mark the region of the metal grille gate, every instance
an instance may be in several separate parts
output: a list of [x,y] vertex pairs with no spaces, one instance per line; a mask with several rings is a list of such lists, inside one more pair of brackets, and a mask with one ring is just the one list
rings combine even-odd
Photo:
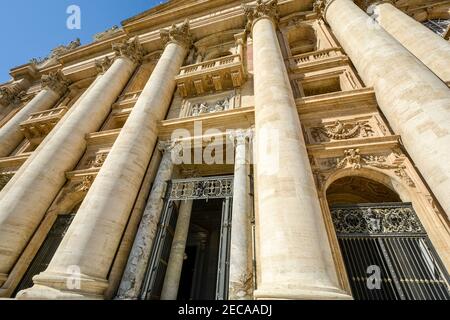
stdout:
[[165,275],[178,216],[178,212],[176,204],[178,201],[193,200],[224,199],[222,218],[222,227],[219,255],[218,271],[216,289],[216,300],[226,300],[228,295],[229,249],[231,217],[231,206],[233,194],[233,176],[218,176],[220,177],[197,178],[172,180],[168,184],[164,205],[148,266],[141,293],[140,298],[144,300],[155,300],[160,299],[160,295],[163,287]]
[[[334,206],[331,211],[339,242],[354,298],[358,300],[446,300],[450,299],[448,274],[438,257],[425,231],[411,205],[407,203],[390,203],[388,204],[368,204],[352,206]],[[374,279],[370,277],[375,270],[380,270],[381,281],[379,287],[370,289],[368,282]]]
[[24,276],[15,291],[13,295],[14,296],[22,290],[33,287],[33,282],[32,278],[36,275],[44,271],[45,271],[54,255],[75,216],[75,214],[68,215],[59,215],[33,260]]

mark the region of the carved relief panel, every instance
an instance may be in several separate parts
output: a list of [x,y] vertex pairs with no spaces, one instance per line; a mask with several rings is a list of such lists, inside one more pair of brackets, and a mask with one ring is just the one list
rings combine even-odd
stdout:
[[382,121],[378,115],[370,115],[366,116],[356,117],[349,119],[325,119],[320,123],[315,123],[305,124],[306,127],[305,132],[305,137],[308,143],[315,144],[361,138],[380,137],[389,135],[389,133]]
[[206,114],[210,114],[240,108],[241,104],[241,95],[240,90],[234,90],[219,94],[193,98],[183,100],[180,112],[180,117],[194,117]]

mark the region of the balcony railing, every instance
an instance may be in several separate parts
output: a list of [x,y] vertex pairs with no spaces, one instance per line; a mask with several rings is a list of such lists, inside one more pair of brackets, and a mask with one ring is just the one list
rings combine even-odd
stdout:
[[54,127],[66,113],[69,109],[66,107],[57,108],[34,113],[31,114],[28,119],[20,124],[21,130],[25,136],[30,142],[35,143],[39,143]]
[[340,48],[332,48],[326,49],[306,53],[297,55],[291,58],[291,67],[292,69],[305,67],[318,62],[324,62],[329,59],[340,57],[345,57],[342,53]]
[[176,78],[179,91],[182,97],[192,96],[204,94],[206,92],[217,91],[221,91],[242,86],[245,76],[241,55],[237,54],[235,55],[227,56],[207,61],[197,64],[191,65],[181,68],[180,73]]

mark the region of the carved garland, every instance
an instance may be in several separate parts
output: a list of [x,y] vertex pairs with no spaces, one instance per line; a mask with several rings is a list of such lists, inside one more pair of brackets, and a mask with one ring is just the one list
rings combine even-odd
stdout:
[[364,137],[370,137],[374,135],[374,132],[370,124],[366,121],[360,121],[356,122],[344,123],[338,120],[332,125],[323,127],[319,127],[311,129],[311,133],[316,140],[317,141],[322,141],[321,136],[323,135],[331,139],[338,140],[342,140],[354,138],[359,136]]

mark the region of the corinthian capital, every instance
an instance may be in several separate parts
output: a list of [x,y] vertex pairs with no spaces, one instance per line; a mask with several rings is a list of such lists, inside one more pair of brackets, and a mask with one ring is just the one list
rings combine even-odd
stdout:
[[124,40],[126,41],[120,43],[116,43],[112,45],[113,50],[116,54],[117,58],[123,56],[128,58],[134,62],[134,63],[139,64],[141,63],[145,54],[144,50],[140,44],[138,39],[136,36],[133,41]]
[[161,39],[165,47],[169,43],[174,42],[186,48],[190,47],[192,43],[192,36],[190,32],[190,26],[189,21],[187,18],[183,23],[178,26],[174,24],[168,29],[164,29],[160,31]]
[[62,72],[60,71],[56,71],[58,72],[52,72],[47,75],[43,75],[41,79],[42,87],[43,88],[48,88],[61,95],[63,95],[67,90],[70,83],[64,76]]
[[258,20],[262,18],[267,18],[271,19],[274,23],[278,23],[279,19],[279,15],[278,0],[271,0],[265,1],[261,0],[257,0],[256,5],[250,6],[243,5],[243,9],[248,21],[246,28],[249,32],[254,23]]
[[112,64],[113,61],[108,57],[106,55],[106,57],[100,60],[97,60],[95,63],[97,71],[100,74],[104,74],[109,68]]

